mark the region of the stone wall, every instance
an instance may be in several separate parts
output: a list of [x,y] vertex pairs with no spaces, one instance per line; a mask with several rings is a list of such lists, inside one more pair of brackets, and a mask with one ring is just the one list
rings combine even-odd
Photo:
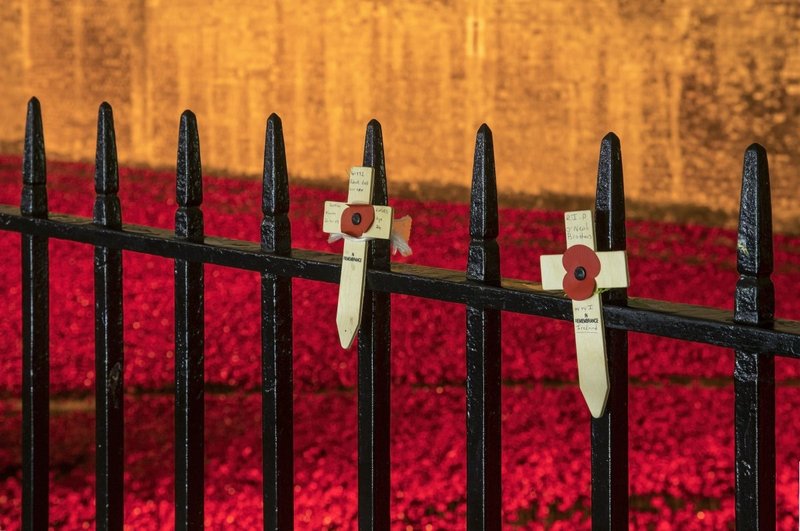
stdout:
[[424,195],[450,189],[460,198],[469,184],[474,133],[483,121],[494,130],[499,185],[507,201],[519,198],[591,196],[600,138],[611,129],[621,136],[628,198],[642,216],[661,217],[683,212],[720,211],[729,223],[737,209],[742,153],[750,142],[763,142],[770,154],[775,214],[783,228],[800,228],[800,197],[794,192],[800,179],[800,5],[796,0],[494,0],[422,0],[225,2],[202,0],[4,0],[0,16],[0,147],[4,152],[18,148],[23,131],[25,101],[33,94],[42,100],[49,156],[69,159],[92,160],[97,104],[106,99],[115,107],[121,163],[159,167],[174,165],[179,113],[189,107],[198,115],[205,167],[255,177],[261,168],[265,117],[277,111],[284,121],[290,173],[298,178],[345,181],[347,168],[359,162],[365,123],[374,116],[383,123],[391,187]]

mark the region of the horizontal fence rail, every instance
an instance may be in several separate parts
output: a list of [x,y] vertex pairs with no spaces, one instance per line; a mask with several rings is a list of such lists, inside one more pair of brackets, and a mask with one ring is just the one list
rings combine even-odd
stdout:
[[[170,258],[182,258],[251,271],[269,271],[274,275],[335,283],[339,282],[341,255],[325,252],[295,249],[283,256],[262,253],[259,243],[207,236],[202,244],[180,241],[168,230],[125,224],[120,232],[112,232],[92,225],[90,219],[69,215],[51,214],[48,220],[22,218],[17,207],[0,204],[0,229],[84,243],[90,243]],[[730,348],[745,348],[754,352],[800,359],[800,321],[775,319],[770,328],[762,328],[734,322],[734,312],[710,307],[641,298],[629,297],[625,306],[603,305],[605,325],[610,328],[639,332]],[[562,296],[543,291],[540,283],[515,279],[503,279],[500,286],[486,286],[469,282],[463,271],[393,262],[390,271],[368,270],[366,286],[375,291],[397,293],[524,314],[544,316],[567,321],[572,321],[571,301]]]
[[[291,248],[288,176],[281,120],[274,114],[267,119],[263,182],[261,242],[250,242],[204,235],[199,137],[195,116],[188,110],[180,118],[176,187],[175,231],[122,223],[112,108],[104,102],[99,111],[95,185],[96,197],[93,219],[47,212],[44,142],[39,102],[34,97],[28,105],[21,206],[0,205],[0,229],[22,233],[23,273],[23,529],[46,528],[48,509],[48,239],[61,239],[95,246],[95,309],[97,385],[97,529],[122,529],[123,426],[122,251],[135,251],[175,260],[176,404],[175,528],[201,530],[203,523],[204,442],[203,437],[203,266],[210,263],[261,273],[263,488],[265,530],[290,529],[293,525],[292,278],[339,283],[342,255]],[[592,524],[594,529],[620,529],[628,526],[628,332],[640,332],[734,349],[736,525],[744,529],[769,529],[775,526],[775,356],[800,359],[800,322],[774,319],[772,235],[767,156],[763,147],[754,144],[745,151],[737,258],[739,274],[733,311],[628,296],[623,288],[602,294],[611,386],[605,415],[591,420]],[[388,242],[373,242],[369,255],[364,308],[358,344],[358,528],[387,530],[390,523],[390,293],[397,293],[462,304],[466,307],[467,525],[469,530],[496,530],[501,528],[500,393],[501,313],[507,311],[571,321],[573,305],[564,296],[543,291],[539,282],[500,278],[499,224],[492,133],[484,123],[477,133],[473,171],[468,260],[465,271],[389,262]],[[601,141],[595,209],[598,251],[626,249],[622,156],[618,138],[611,133]],[[381,126],[375,119],[368,124],[362,163],[375,169],[374,205],[389,203]]]

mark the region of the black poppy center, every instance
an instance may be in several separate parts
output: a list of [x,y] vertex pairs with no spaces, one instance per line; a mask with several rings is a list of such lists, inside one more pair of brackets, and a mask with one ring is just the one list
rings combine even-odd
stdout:
[[578,266],[574,271],[574,275],[577,280],[581,281],[585,279],[586,277],[586,271],[584,267],[580,266]]
[[360,225],[362,218],[360,213],[354,213],[351,218],[353,225]]

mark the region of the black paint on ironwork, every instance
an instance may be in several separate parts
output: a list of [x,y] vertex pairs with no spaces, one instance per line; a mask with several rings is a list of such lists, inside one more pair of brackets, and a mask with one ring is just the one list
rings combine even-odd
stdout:
[[[358,512],[359,530],[389,530],[390,516],[390,383],[390,294],[374,290],[374,286],[368,284],[364,297],[364,303],[358,339]],[[374,168],[373,205],[388,205],[387,181],[381,124],[373,118],[367,126],[362,166]],[[368,269],[389,271],[390,267],[389,240],[374,240],[369,243]]]
[[[592,529],[628,529],[628,339],[626,330],[610,329],[606,325],[605,334],[610,386],[606,409],[602,418],[591,418],[592,504]],[[622,159],[619,138],[613,133],[609,133],[602,139],[598,168],[595,211],[596,241],[598,251],[621,251],[626,249],[625,207]],[[627,289],[621,288],[607,291],[602,296],[604,306],[625,305],[627,300]]]
[[288,255],[291,250],[291,234],[288,214],[290,205],[287,167],[281,118],[273,112],[267,120],[264,159],[264,166],[262,194],[262,210],[263,216],[261,228],[261,250],[278,255]]
[[[467,493],[467,529],[472,530],[499,530],[501,526],[501,319],[499,311],[469,304],[466,308],[466,387]],[[497,195],[492,133],[487,125],[483,123],[477,134],[474,154],[470,214],[470,240],[466,276],[468,281],[493,286],[500,286],[500,262],[497,238],[499,231]]]
[[[265,271],[261,273],[262,296],[262,408],[264,529],[276,531],[293,528],[294,507],[293,502],[293,435],[292,376],[292,278]],[[267,253],[288,255],[291,248],[291,230],[288,216],[289,208],[288,176],[281,119],[273,113],[267,120],[264,158],[261,250]]]
[[[735,353],[734,381],[735,397],[735,471],[736,493],[736,525],[738,529],[766,530],[775,528],[775,400],[774,359],[772,355],[737,349]],[[754,143],[745,151],[744,160],[737,250],[739,279],[736,286],[734,318],[737,323],[770,328],[774,320],[775,292],[770,276],[773,271],[772,222],[768,163],[765,148]]]
[[[22,234],[22,363],[23,367],[22,396],[23,423],[22,432],[23,487],[22,496],[22,527],[27,531],[48,529],[49,403],[49,269],[48,238],[42,235]],[[28,102],[23,163],[23,185],[20,212],[23,217],[43,219],[48,217],[46,183],[46,161],[40,103],[35,97]]]
[[[19,207],[0,205],[0,229],[128,250],[162,257],[195,261],[258,272],[267,270],[277,275],[333,283],[339,283],[341,272],[341,255],[324,252],[295,249],[287,256],[263,253],[259,243],[209,236],[201,243],[190,242],[176,237],[173,231],[124,223],[122,231],[113,231],[92,225],[90,219],[77,216],[51,213],[47,219],[21,217]],[[776,319],[771,329],[734,324],[732,311],[702,306],[641,298],[628,298],[626,306],[605,305],[603,312],[606,327],[713,345],[728,348],[775,354],[800,360],[800,321]],[[372,291],[402,294],[460,304],[473,304],[488,308],[567,321],[572,321],[571,301],[555,293],[544,291],[535,281],[504,278],[500,287],[483,285],[467,281],[464,271],[393,262],[390,270],[371,270],[367,272],[366,284]]]
[[[23,316],[23,453],[22,527],[29,531],[48,527],[48,238],[87,243],[96,246],[98,497],[97,528],[116,528],[121,521],[122,413],[121,251],[128,250],[175,259],[176,371],[176,529],[200,529],[203,524],[203,266],[207,263],[260,272],[262,279],[264,486],[264,517],[266,529],[292,528],[291,277],[336,283],[340,279],[341,255],[290,248],[288,179],[280,120],[274,115],[268,119],[265,154],[262,229],[259,243],[204,236],[199,143],[195,117],[188,111],[181,117],[177,185],[178,207],[175,231],[121,224],[111,108],[103,103],[99,115],[94,219],[48,213],[44,145],[39,102],[33,97],[28,106],[20,208],[0,204],[0,230],[21,232]],[[594,529],[628,528],[627,401],[627,330],[735,349],[736,517],[739,528],[770,529],[775,523],[774,402],[774,354],[800,360],[800,322],[774,319],[774,290],[770,277],[773,267],[770,201],[766,151],[755,144],[745,154],[738,248],[739,272],[734,311],[646,299],[628,298],[626,289],[612,289],[603,294],[611,389],[605,416],[592,421],[592,515]],[[468,520],[470,529],[499,528],[499,394],[500,310],[571,321],[571,301],[530,281],[500,278],[496,189],[490,131],[484,126],[479,130],[476,150],[467,272],[408,264],[389,264],[389,241],[372,241],[369,255],[364,309],[358,343],[359,525],[363,530],[389,528],[390,292],[466,305],[467,311],[468,389]],[[618,139],[611,133],[603,138],[598,175],[596,209],[597,245],[600,250],[625,250],[625,220],[621,154]],[[388,194],[380,124],[373,120],[367,128],[363,165],[376,168],[373,204],[387,205]]]
[[[204,524],[203,496],[204,466],[204,267],[202,262],[180,259],[175,259],[175,366],[176,374],[175,425],[176,441],[175,526],[177,530],[202,529]],[[177,210],[175,218],[175,238],[198,243],[203,243],[202,182],[200,152],[196,118],[190,110],[181,115],[177,168]]]
[[40,102],[34,96],[28,103],[27,109],[23,165],[23,185],[20,210],[23,216],[42,218],[48,218],[48,207],[46,187],[46,161],[42,120]]
[[[267,270],[277,275],[333,283],[339,283],[341,272],[341,255],[324,252],[295,249],[287,256],[263,253],[259,243],[208,236],[203,243],[190,242],[176,237],[173,231],[124,223],[122,231],[113,231],[92,225],[90,219],[77,216],[51,213],[47,219],[21,217],[19,207],[0,205],[0,229],[128,250],[173,259],[182,259],[258,272]],[[632,331],[735,349],[779,355],[800,360],[800,321],[776,319],[772,328],[751,327],[733,323],[733,311],[702,306],[641,298],[628,298],[626,306],[606,305],[603,310],[605,324],[608,328]],[[572,321],[572,301],[552,292],[543,291],[535,281],[503,278],[501,287],[482,285],[467,281],[464,271],[393,262],[389,271],[373,270],[367,272],[367,285],[372,291],[402,294],[460,304],[473,304],[488,308],[567,321]]]
[[[97,246],[94,252],[95,320],[96,416],[96,501],[97,512],[96,525],[98,529],[121,530],[123,525],[123,468],[124,464],[123,429],[123,275],[121,250]],[[118,197],[119,186],[117,156],[112,108],[105,101],[99,108],[98,120],[95,171],[95,187],[96,195],[93,220],[96,225],[112,229],[121,229],[122,225],[120,201]]]

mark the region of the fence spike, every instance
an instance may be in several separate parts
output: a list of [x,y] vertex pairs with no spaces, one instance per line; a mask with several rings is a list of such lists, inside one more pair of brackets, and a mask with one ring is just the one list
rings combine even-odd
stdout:
[[94,223],[111,228],[120,229],[122,223],[120,202],[117,194],[119,190],[118,167],[114,122],[112,108],[107,102],[103,102],[100,106],[98,113],[97,138],[95,168],[95,189],[97,196],[94,204],[93,215]]
[[[371,167],[375,170],[372,205],[388,205],[388,189],[385,162],[384,149],[381,124],[374,117],[367,125],[364,148],[363,165]],[[373,245],[377,242],[371,242],[371,247],[374,249],[381,246]],[[388,249],[388,242],[386,246]]]
[[[262,331],[262,434],[263,456],[263,526],[265,530],[276,531],[294,528],[293,479],[292,328],[292,279],[263,271],[261,275],[262,297],[261,325]],[[291,232],[290,228],[288,178],[281,119],[274,113],[267,119],[262,192],[262,204],[261,251],[287,255],[291,252]]]
[[[22,470],[23,481],[22,494],[22,528],[28,530],[48,528],[49,486],[49,265],[48,237],[34,234],[21,234],[22,262]],[[23,186],[20,211],[23,217],[46,218],[48,214],[46,183],[46,161],[40,102],[34,97],[28,102],[23,165]]]
[[35,96],[28,101],[23,164],[23,187],[20,210],[23,216],[46,218],[48,209],[46,186],[46,160],[42,120],[40,102]]
[[[371,205],[388,205],[388,186],[385,162],[384,146],[381,125],[378,120],[373,118],[368,124],[366,129],[363,159],[363,166],[371,167],[375,169],[372,200]],[[368,261],[368,268],[380,268],[389,269],[390,259],[390,241],[377,239],[370,242]]]
[[[501,311],[470,305],[466,305],[466,431],[467,453],[467,529],[472,530],[488,531],[501,529]],[[467,279],[489,285],[500,285],[499,245],[496,239],[499,233],[497,196],[492,133],[487,125],[483,123],[476,135],[471,196],[470,239],[467,267]]]
[[[627,529],[629,508],[628,491],[628,340],[626,331],[606,328],[605,334],[610,386],[606,409],[603,417],[591,419],[592,498],[592,524],[594,529]],[[619,138],[613,133],[608,133],[601,142],[597,179],[595,213],[597,251],[626,250],[625,205],[622,158]],[[627,289],[611,289],[602,295],[603,301],[623,305],[627,302]]]
[[493,283],[500,283],[499,248],[496,241],[499,231],[497,192],[492,133],[488,125],[482,124],[477,133],[474,156],[470,214],[470,244],[467,267],[467,279]]
[[[176,464],[175,471],[175,528],[180,531],[202,529],[204,520],[204,277],[204,263],[175,259],[175,370],[176,374],[175,401]],[[176,236],[194,242],[203,242],[202,183],[199,138],[195,114],[187,110],[181,115],[177,168],[177,208],[175,227]]]
[[[772,233],[772,217],[768,163],[766,150],[760,144],[753,144],[747,148],[744,157],[737,251],[737,269],[741,276],[768,279],[774,268]],[[757,312],[753,313],[751,308],[737,307],[737,318],[741,323],[745,320],[751,324],[763,324],[773,321],[774,299],[762,300],[758,299]]]
[[[390,525],[390,388],[391,384],[390,361],[390,318],[390,297],[388,293],[372,291],[368,285],[364,295],[364,302],[361,323],[358,335],[358,494],[359,498],[358,511],[359,529],[388,529]],[[367,126],[362,164],[375,169],[372,205],[388,205],[387,181],[381,124],[373,118]],[[369,244],[368,268],[388,270],[390,266],[389,240],[373,240]]]
[[596,210],[595,214],[597,246],[599,251],[626,250],[625,204],[622,161],[620,141],[616,134],[610,132],[602,139],[598,168],[598,175],[596,195]]
[[187,110],[181,115],[179,138],[179,144],[177,166],[177,202],[179,206],[176,216],[176,235],[191,241],[203,241],[203,216],[200,206],[202,202],[202,181],[199,137],[196,118],[193,112]]
[[[122,250],[96,246],[94,254],[95,314],[96,434],[96,521],[98,529],[121,529],[123,522],[124,427],[123,350],[123,305]],[[96,195],[93,212],[94,223],[108,228],[121,229],[121,209],[118,194],[119,188],[117,156],[112,107],[104,101],[98,109],[97,139],[95,169],[95,187]]]
[[[735,354],[734,375],[735,409],[735,486],[736,528],[741,529],[767,530],[775,528],[775,402],[774,359],[772,355],[737,350]],[[757,143],[747,147],[744,157],[737,250],[737,263],[740,276],[735,290],[734,322],[756,326],[769,327],[773,324],[775,299],[774,286],[770,277],[774,267],[773,256],[771,206],[767,151]]]
[[278,115],[273,113],[268,117],[265,136],[264,165],[262,187],[262,208],[263,218],[261,228],[261,246],[264,251],[287,255],[291,249],[291,229],[288,215],[290,203],[287,168],[282,123]]

